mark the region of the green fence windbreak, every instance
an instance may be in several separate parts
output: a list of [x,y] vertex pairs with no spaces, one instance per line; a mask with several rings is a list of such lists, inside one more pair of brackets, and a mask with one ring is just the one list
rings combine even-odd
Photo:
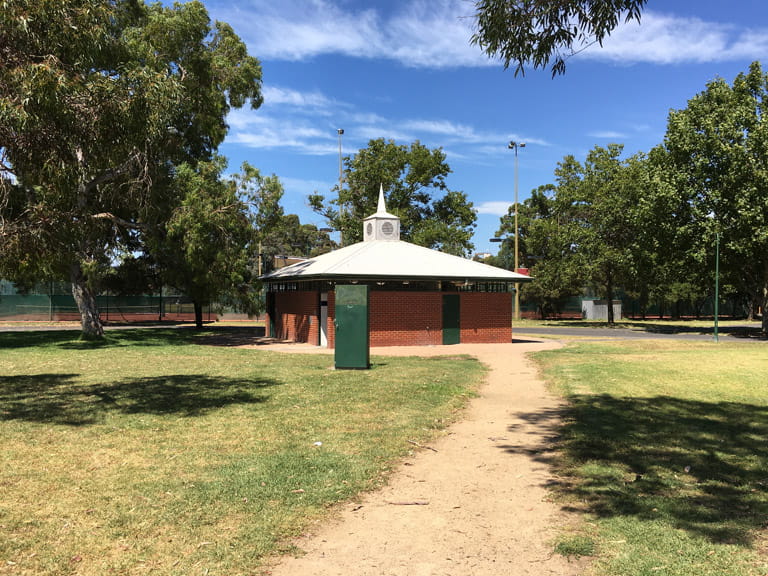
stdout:
[[[80,316],[68,283],[55,283],[41,284],[26,293],[21,293],[9,282],[0,280],[0,321],[78,321]],[[122,296],[105,294],[96,297],[101,319],[106,322],[149,322],[166,320],[177,321],[186,321],[194,319],[194,305],[189,299],[181,295],[164,293],[163,296],[155,295]],[[209,306],[204,309],[204,319],[209,320],[216,320],[216,315]]]

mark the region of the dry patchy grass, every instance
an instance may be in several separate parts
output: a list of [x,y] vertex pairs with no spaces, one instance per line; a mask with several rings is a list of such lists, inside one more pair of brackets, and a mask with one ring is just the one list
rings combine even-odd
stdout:
[[111,331],[105,344],[73,341],[74,333],[0,334],[0,435],[4,441],[0,460],[0,573],[58,575],[151,574],[255,574],[262,558],[283,548],[312,518],[384,481],[393,464],[413,447],[406,440],[425,441],[455,417],[483,375],[481,366],[471,358],[374,359],[371,371],[333,371],[330,356],[294,355],[196,345],[190,330]]

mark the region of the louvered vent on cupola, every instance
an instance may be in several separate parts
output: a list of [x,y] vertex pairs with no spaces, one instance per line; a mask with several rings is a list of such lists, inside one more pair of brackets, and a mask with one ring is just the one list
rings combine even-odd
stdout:
[[364,242],[377,240],[390,241],[400,241],[400,218],[387,212],[384,199],[383,186],[380,186],[380,189],[376,213],[364,219],[363,223],[364,229]]

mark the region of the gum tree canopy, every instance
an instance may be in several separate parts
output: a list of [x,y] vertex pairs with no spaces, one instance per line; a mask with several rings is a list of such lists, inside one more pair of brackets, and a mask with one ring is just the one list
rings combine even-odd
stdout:
[[762,309],[762,331],[768,334],[768,117],[764,114],[768,103],[768,77],[759,62],[754,62],[747,73],[739,74],[731,84],[720,78],[708,83],[706,89],[691,99],[685,109],[670,111],[661,160],[667,178],[678,195],[675,214],[684,216],[679,225],[680,235],[687,236],[688,258],[708,272],[710,286],[713,282],[716,236],[720,236],[720,269],[723,281],[734,286],[737,291],[750,297],[753,307]]
[[0,151],[0,275],[25,286],[44,278],[69,278],[82,317],[83,335],[99,337],[103,332],[94,297],[99,281],[119,252],[138,249],[143,234],[177,201],[169,184],[176,164],[209,160],[226,134],[225,116],[232,107],[261,105],[261,67],[226,23],[211,23],[204,5],[197,1],[166,7],[158,3],[147,7],[142,0],[4,0],[0,12]]
[[331,227],[342,232],[344,243],[348,245],[362,240],[362,220],[376,211],[379,190],[382,186],[386,196],[386,209],[401,218],[401,237],[408,242],[460,256],[467,256],[474,248],[471,240],[477,217],[472,205],[464,192],[450,190],[445,180],[451,171],[442,148],[430,149],[417,141],[408,146],[398,144],[394,141],[380,138],[369,141],[368,147],[360,149],[354,156],[346,157],[343,181],[346,185],[339,191],[338,185],[331,190],[334,197],[328,200],[321,194],[310,195],[309,202],[314,211],[327,219]]
[[646,0],[478,0],[475,3],[476,30],[471,39],[472,44],[477,45],[490,57],[499,57],[507,69],[512,63],[515,67],[515,75],[524,74],[525,66],[530,64],[534,69],[545,68],[552,62],[552,75],[563,74],[566,67],[564,60],[595,42],[601,45],[603,41],[622,21],[639,20]]

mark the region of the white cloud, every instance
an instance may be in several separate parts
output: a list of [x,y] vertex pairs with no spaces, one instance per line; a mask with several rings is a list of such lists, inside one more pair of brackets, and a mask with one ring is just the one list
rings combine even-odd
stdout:
[[[478,47],[469,44],[474,24],[474,4],[465,0],[417,0],[387,4],[387,8],[355,8],[353,3],[327,0],[293,0],[289,3],[270,0],[242,0],[234,4],[223,0],[210,0],[207,5],[213,17],[232,23],[241,37],[248,43],[250,52],[263,60],[302,60],[328,54],[335,54],[358,58],[394,60],[408,67],[442,68],[499,66],[500,64],[487,58]],[[672,64],[686,62],[713,62],[737,59],[759,59],[768,56],[768,28],[743,29],[733,25],[647,10],[642,15],[641,22],[623,23],[600,45],[590,46],[578,57],[626,63],[645,62],[659,64]]]
[[372,10],[362,10],[355,12],[346,12],[332,2],[325,0],[297,0],[290,2],[275,2],[271,0],[250,0],[246,2],[233,3],[222,1],[210,2],[209,9],[215,17],[233,23],[238,33],[249,45],[250,52],[262,59],[297,60],[329,53],[370,56],[381,50],[374,45],[380,26],[377,13]]
[[639,25],[634,21],[620,25],[603,43],[603,47],[595,45],[582,52],[584,58],[632,63],[676,64],[687,62],[699,63],[725,61],[737,59],[758,59],[768,55],[768,29],[743,30],[732,25],[705,21],[698,18],[677,16],[648,11],[643,14]]
[[[381,138],[393,140],[400,144],[409,144],[416,140],[431,148],[440,147],[454,161],[459,159],[473,162],[488,163],[511,154],[506,145],[511,140],[526,142],[530,146],[550,146],[545,140],[498,132],[482,132],[469,125],[453,123],[446,120],[389,119],[378,115],[354,114],[342,115],[337,126],[344,126],[346,132],[343,138],[344,155],[354,153],[359,147],[366,146],[369,140]],[[227,142],[257,149],[272,149],[285,148],[309,155],[331,155],[339,153],[336,126],[322,117],[292,115],[279,109],[267,114],[263,111],[235,110],[227,116],[231,129]]]
[[404,4],[407,9],[395,15],[388,23],[385,31],[386,43],[393,58],[409,66],[431,68],[498,65],[486,57],[478,47],[470,45],[473,22],[473,5],[459,0],[419,0]]
[[410,143],[414,138],[410,132],[406,131],[394,124],[389,124],[363,125],[355,127],[354,132],[357,137],[366,142],[373,139],[383,138],[387,140],[393,140],[400,144]]
[[232,23],[238,33],[248,44],[250,53],[264,60],[301,60],[327,54],[338,54],[361,58],[376,58],[394,60],[406,66],[433,68],[468,66],[497,66],[476,47],[469,44],[473,22],[473,5],[463,0],[415,0],[395,5],[394,13],[384,15],[381,9],[353,9],[347,4],[335,3],[328,0],[295,0],[291,2],[275,2],[271,0],[251,0],[247,2],[229,3],[219,0],[213,0],[208,3],[211,14],[216,18]]
[[226,119],[231,129],[226,141],[232,144],[239,144],[250,148],[263,149],[287,148],[311,155],[323,155],[333,153],[336,135],[313,119],[304,119],[293,116],[271,115],[260,112],[240,109],[231,112]]
[[282,105],[308,109],[315,113],[320,110],[328,109],[334,106],[339,106],[336,102],[322,94],[317,92],[311,92],[305,93],[290,89],[269,85],[265,85],[262,90],[264,98],[264,106],[266,107]]
[[596,131],[587,135],[594,138],[603,139],[624,140],[630,137],[626,134],[621,132],[613,131]]
[[[279,133],[273,131],[251,132],[233,132],[228,138],[228,143],[237,144],[256,149],[268,149],[287,148],[308,155],[322,156],[337,153],[338,149],[331,144],[314,139],[300,133],[284,130]],[[314,133],[316,137],[321,134]]]
[[359,112],[355,112],[349,116],[348,120],[356,124],[383,124],[387,122],[387,119],[380,115],[376,113]]
[[499,216],[503,216],[507,214],[511,203],[500,201],[487,201],[475,205],[475,209],[478,214],[485,214]]
[[756,59],[768,56],[768,29],[760,30],[748,30],[741,35],[731,46],[729,52],[735,57],[742,57],[750,59]]
[[337,127],[345,128],[344,147],[345,154],[367,144],[369,140],[379,138],[391,139],[404,145],[417,140],[430,147],[442,147],[453,160],[460,159],[477,162],[487,162],[492,158],[508,155],[507,143],[512,140],[533,145],[550,146],[545,140],[519,134],[480,130],[470,125],[443,119],[391,119],[376,113],[355,110],[351,104],[333,99],[318,91],[303,92],[279,86],[269,86],[264,89],[265,103],[260,110],[234,109],[226,118],[231,129],[227,142],[257,149],[289,149],[309,155],[325,155],[338,153]]

